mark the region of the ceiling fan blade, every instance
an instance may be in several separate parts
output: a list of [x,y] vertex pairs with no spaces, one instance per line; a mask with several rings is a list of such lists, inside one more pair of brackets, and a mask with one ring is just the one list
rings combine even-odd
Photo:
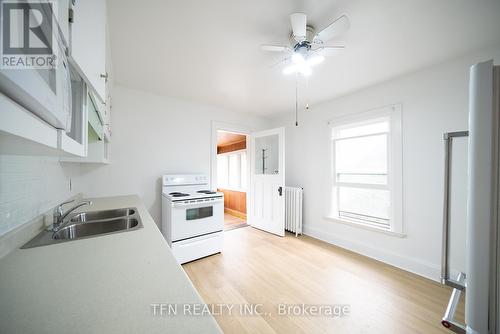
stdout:
[[316,48],[314,48],[310,51],[313,53],[319,54],[325,56],[333,56],[341,54],[343,54],[344,50],[345,50],[345,46],[327,46],[321,45]]
[[315,41],[327,42],[327,41],[342,34],[348,30],[350,26],[350,20],[346,15],[342,15],[325,28],[319,32],[317,34],[314,38]]
[[285,52],[289,50],[289,47],[287,46],[269,45],[260,45],[261,49],[265,51],[278,52]]
[[293,33],[294,39],[298,42],[302,41],[306,39],[306,32],[307,18],[306,14],[302,13],[293,13],[290,17]]

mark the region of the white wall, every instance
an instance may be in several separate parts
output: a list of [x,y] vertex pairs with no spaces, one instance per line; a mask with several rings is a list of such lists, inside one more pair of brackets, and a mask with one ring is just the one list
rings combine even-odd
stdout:
[[106,166],[82,164],[81,169],[85,196],[101,196],[137,194],[142,198],[157,224],[161,226],[161,175],[180,173],[204,173],[210,176],[211,134],[211,121],[239,124],[258,129],[267,128],[269,121],[259,117],[224,110],[184,100],[166,97],[117,85],[114,88],[112,118],[112,141],[110,150],[111,164]]
[[[1,235],[25,223],[55,206],[59,203],[76,194],[80,190],[77,181],[79,174],[79,164],[60,163],[58,157],[0,155],[0,235]],[[70,180],[72,185],[70,191]]]
[[[307,234],[428,277],[438,280],[441,251],[441,242],[443,187],[443,143],[442,136],[444,132],[468,129],[468,67],[475,62],[492,58],[500,59],[500,46],[476,54],[466,56],[407,75],[392,80],[331,101],[311,106],[310,112],[302,112],[300,126],[295,128],[292,113],[273,119],[274,126],[286,126],[286,141],[287,185],[304,187],[304,229]],[[403,200],[405,239],[330,221],[324,219],[329,191],[329,128],[326,121],[337,115],[360,112],[400,102],[403,109]],[[463,161],[465,145],[459,144],[456,152],[462,163],[454,167],[462,177],[455,177],[454,191],[455,237],[463,237],[465,214],[464,204],[466,191],[465,184],[466,167]],[[463,252],[459,251],[454,255],[459,266],[463,263]]]

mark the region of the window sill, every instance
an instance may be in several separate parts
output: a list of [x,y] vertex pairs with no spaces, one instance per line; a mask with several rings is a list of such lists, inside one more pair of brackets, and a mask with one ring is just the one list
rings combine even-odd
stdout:
[[394,231],[386,230],[363,224],[361,223],[351,221],[330,216],[325,216],[324,219],[334,222],[343,224],[367,230],[373,231],[392,236],[401,238],[405,238],[407,234],[403,233]]

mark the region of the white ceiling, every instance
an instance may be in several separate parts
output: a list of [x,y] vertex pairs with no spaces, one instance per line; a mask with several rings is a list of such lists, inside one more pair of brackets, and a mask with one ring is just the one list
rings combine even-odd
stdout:
[[351,19],[351,29],[334,43],[345,44],[347,48],[342,56],[331,57],[314,69],[309,81],[308,97],[311,104],[338,96],[486,46],[500,43],[500,0],[374,0],[316,0],[302,1],[280,0],[159,0],[141,1],[107,0],[115,81],[124,85],[168,96],[184,98],[236,111],[245,111],[265,115],[294,110],[295,77],[281,74],[282,67],[269,67],[281,57],[259,50],[259,44],[286,44],[290,31],[289,14],[299,11],[307,13],[308,23],[317,28],[321,28],[344,12]]

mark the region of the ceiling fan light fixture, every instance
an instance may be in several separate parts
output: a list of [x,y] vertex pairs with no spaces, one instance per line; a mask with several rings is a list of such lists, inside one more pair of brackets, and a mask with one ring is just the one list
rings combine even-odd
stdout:
[[303,64],[305,60],[301,53],[296,52],[291,56],[292,63],[296,65]]
[[291,57],[291,64],[283,69],[283,73],[286,75],[297,73],[301,74],[305,76],[309,76],[313,73],[311,67],[319,64],[324,61],[325,57],[322,55],[314,55],[310,57],[305,58],[303,54],[299,52],[295,52]]
[[283,69],[283,74],[288,75],[297,73],[301,74],[305,76],[310,76],[312,73],[311,67],[305,62],[301,63],[303,64],[293,64],[288,66]]
[[290,65],[286,67],[283,70],[283,74],[288,75],[295,73],[298,71],[296,65]]
[[348,30],[350,26],[350,20],[346,15],[342,15],[333,21],[322,30],[316,31],[307,21],[307,15],[304,13],[294,13],[290,15],[290,21],[292,28],[292,33],[290,37],[290,45],[262,45],[261,48],[266,51],[279,52],[286,52],[286,57],[277,64],[287,63],[288,66],[283,69],[283,74],[287,75],[292,74],[301,74],[305,76],[311,75],[312,71],[311,67],[315,66],[321,63],[325,60],[325,56],[335,55],[344,48],[344,46],[326,45],[328,41],[342,34]]
[[302,66],[299,70],[300,73],[305,76],[310,76],[312,74],[312,70],[311,70],[310,66],[306,65],[304,66]]
[[316,55],[307,59],[307,63],[309,66],[313,66],[317,65],[321,63],[325,60],[325,57],[322,55]]

